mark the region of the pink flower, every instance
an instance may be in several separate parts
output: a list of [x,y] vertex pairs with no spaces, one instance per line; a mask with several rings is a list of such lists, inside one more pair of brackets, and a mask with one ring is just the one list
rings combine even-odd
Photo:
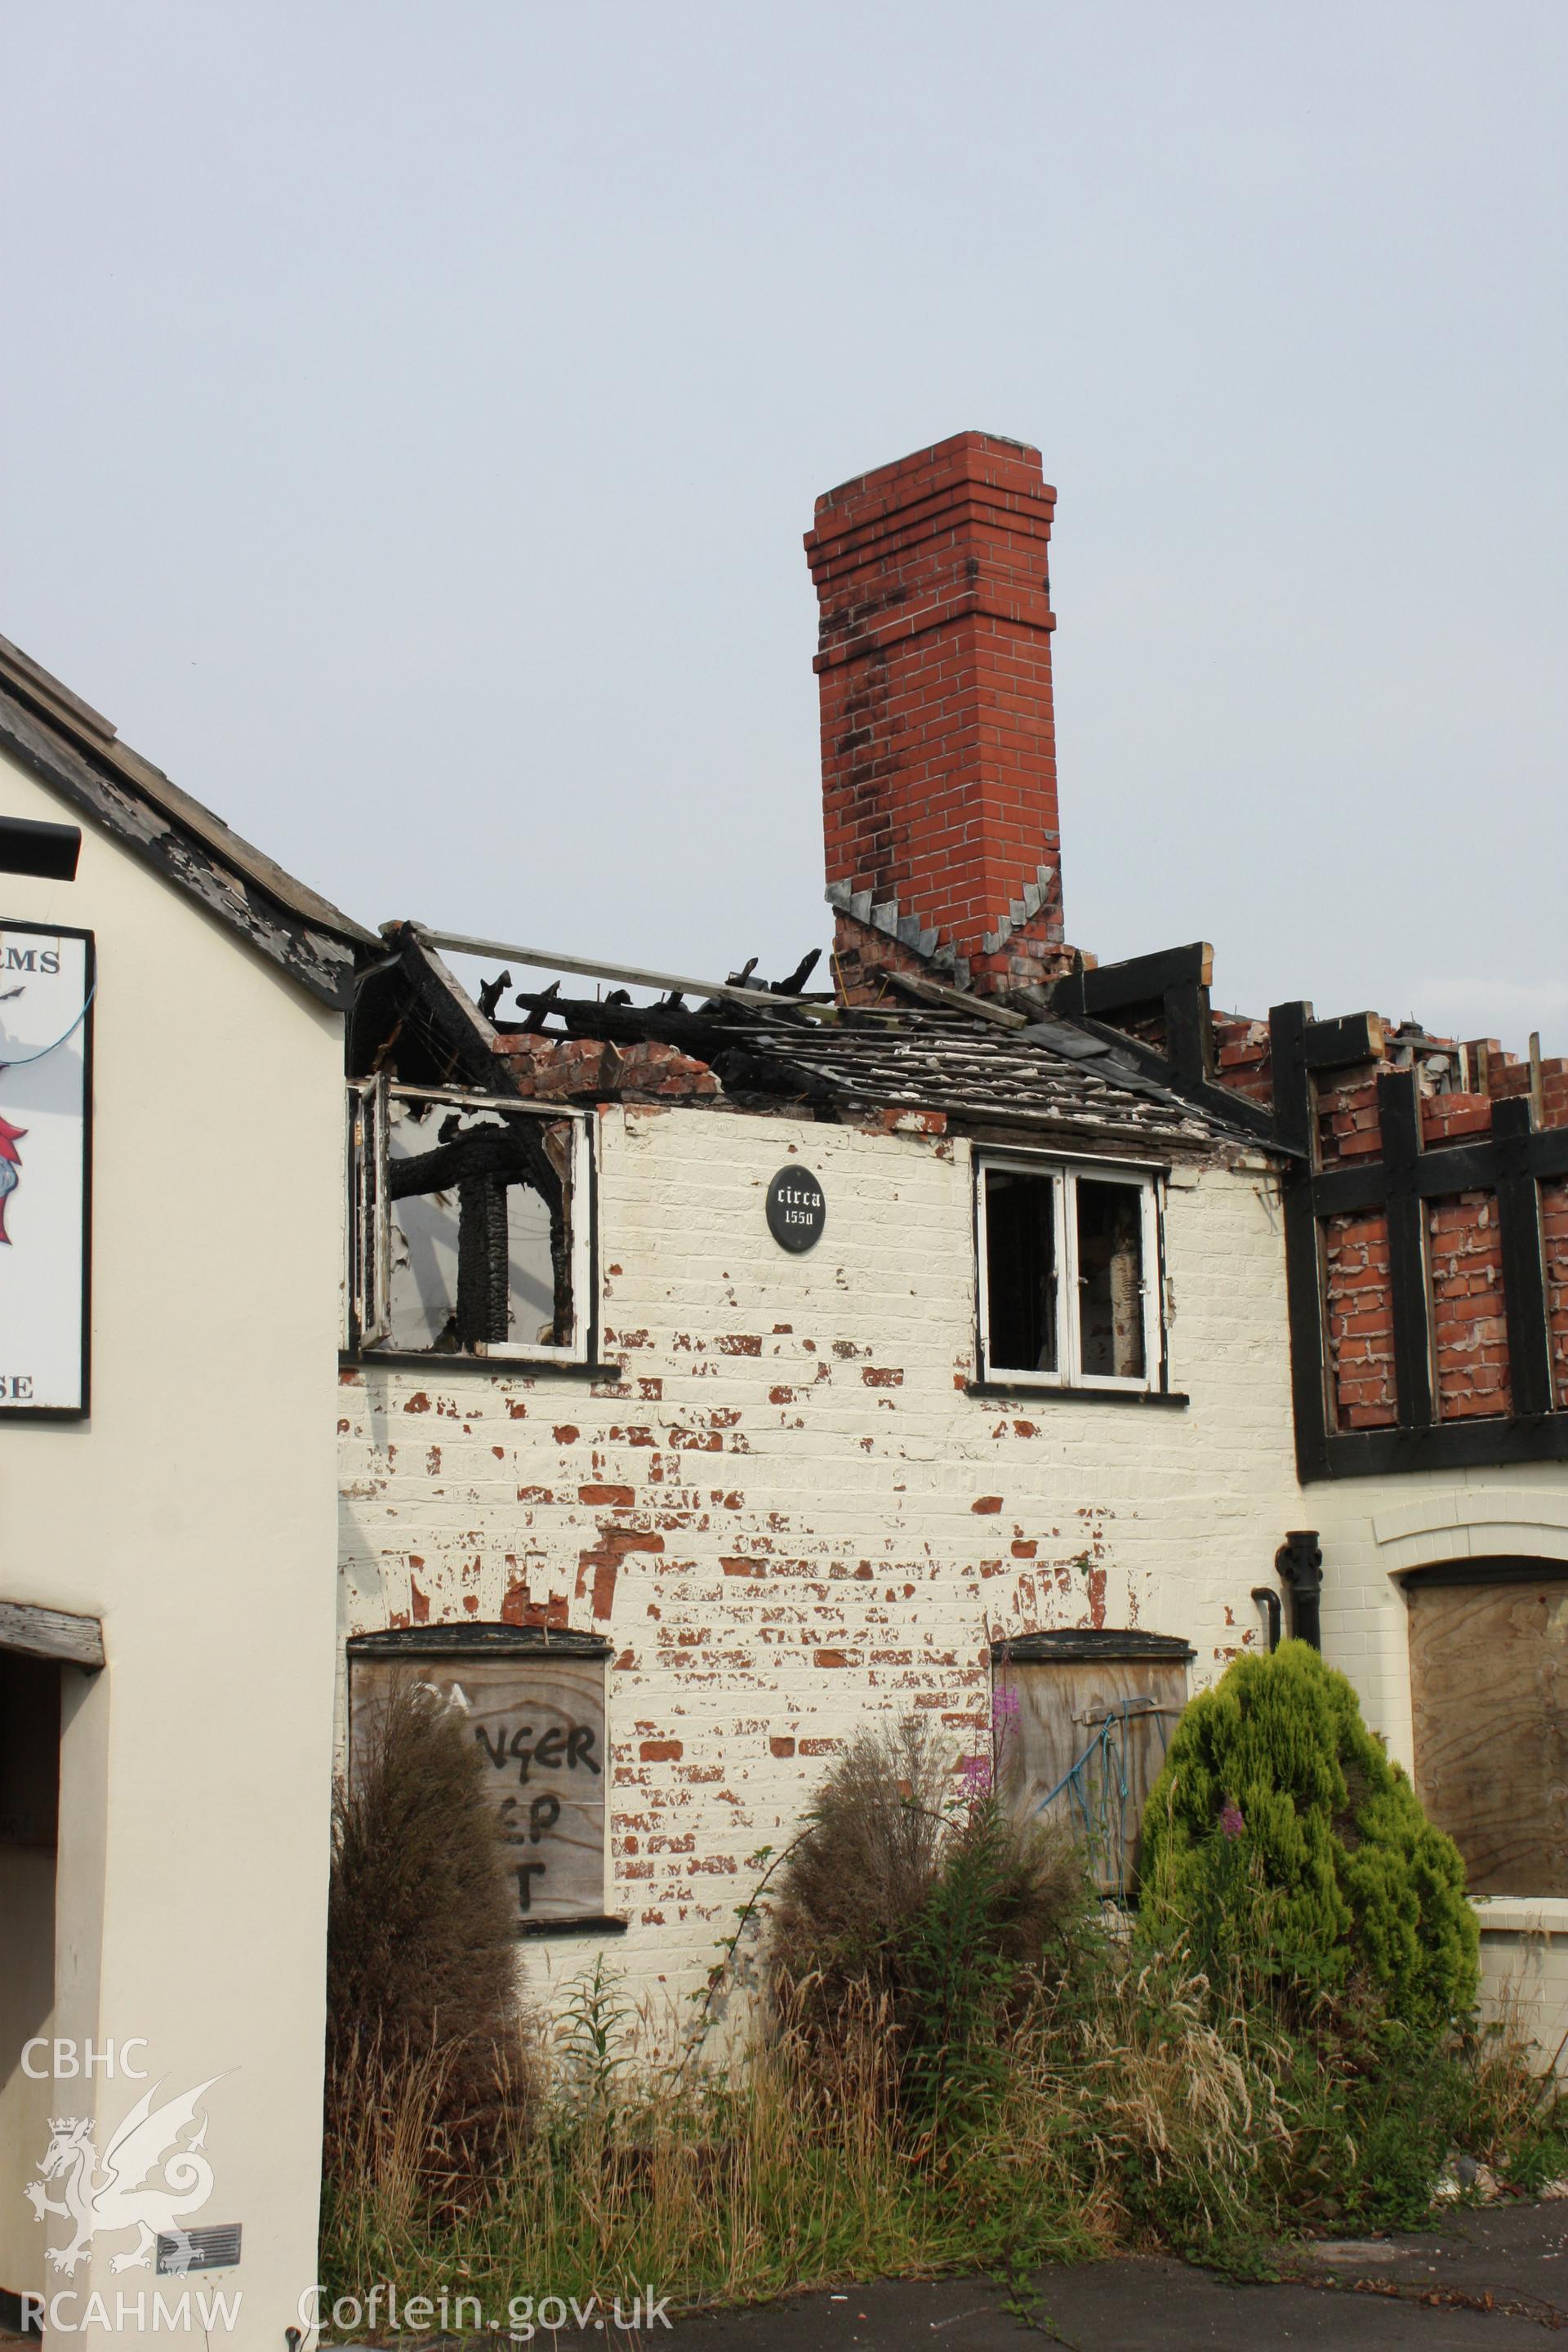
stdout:
[[1233,1840],[1242,1835],[1246,1826],[1243,1814],[1234,1800],[1227,1798],[1219,1818],[1219,1826],[1222,1832],[1227,1839]]
[[962,1760],[961,1772],[965,1794],[972,1801],[989,1794],[992,1785],[992,1767],[990,1758],[977,1754],[964,1757]]
[[1018,1693],[1008,1685],[1000,1685],[994,1691],[992,1700],[992,1711],[994,1722],[1004,1718],[1016,1716],[1020,1710]]

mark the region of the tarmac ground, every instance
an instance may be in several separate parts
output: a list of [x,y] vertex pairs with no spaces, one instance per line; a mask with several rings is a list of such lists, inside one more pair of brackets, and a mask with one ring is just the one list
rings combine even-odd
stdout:
[[1026,2352],[1029,2344],[1056,2344],[1075,2352],[1266,2352],[1279,2346],[1347,2352],[1508,2352],[1542,2347],[1543,2334],[1568,2331],[1568,2200],[1455,2210],[1429,2231],[1380,2239],[1296,2244],[1278,2249],[1279,2281],[1241,2284],[1167,2257],[1133,2257],[1047,2268],[1011,2286],[977,2277],[883,2281],[841,2290],[813,2290],[755,2307],[685,2315],[633,2333],[595,2317],[561,2328],[464,2336],[380,2332],[357,2341],[405,2352],[479,2352],[479,2347],[552,2352]]

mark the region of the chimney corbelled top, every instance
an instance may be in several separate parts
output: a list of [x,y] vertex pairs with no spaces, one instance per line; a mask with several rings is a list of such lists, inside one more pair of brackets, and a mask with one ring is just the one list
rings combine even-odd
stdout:
[[837,910],[841,957],[868,967],[910,956],[980,990],[1053,978],[1064,968],[1050,652],[1048,544],[1056,492],[1044,483],[1038,451],[1014,441],[970,431],[845,484],[819,499],[805,545],[821,610],[818,650],[827,896]]

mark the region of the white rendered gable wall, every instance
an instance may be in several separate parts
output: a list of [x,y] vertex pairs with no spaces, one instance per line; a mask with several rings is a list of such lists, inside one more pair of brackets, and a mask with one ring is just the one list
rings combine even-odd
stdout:
[[[0,1424],[0,1598],[100,1619],[107,1665],[96,1675],[64,1668],[55,2011],[25,2029],[98,2049],[132,2038],[171,2095],[218,2076],[206,2100],[214,2196],[192,2223],[242,2223],[241,2266],[217,2283],[245,2292],[234,2352],[279,2345],[315,2273],[331,1765],[334,1475],[331,1422],[342,1258],[342,1023],[191,898],[88,821],[74,883],[0,874],[0,916],[95,932],[91,1418]],[[50,2114],[94,2116],[100,2147],[145,2086],[122,2076],[34,2082],[22,2073],[14,2006],[0,2062],[0,2283],[12,2292],[68,2290],[61,2326],[81,2322],[91,2293],[153,2284],[145,2269],[110,2278],[109,2260],[132,2242],[114,2235],[71,2277],[45,2270],[43,2253],[65,2225],[36,2221],[21,2189],[46,2148]],[[0,814],[58,823],[77,814],[0,754]],[[0,1892],[0,1936],[18,1933],[23,1907]],[[88,2326],[72,2342],[124,2341]]]

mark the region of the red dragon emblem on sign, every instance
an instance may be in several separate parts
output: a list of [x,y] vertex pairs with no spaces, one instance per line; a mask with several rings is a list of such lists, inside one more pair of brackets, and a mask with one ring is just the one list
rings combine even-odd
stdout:
[[27,1131],[15,1127],[0,1116],[0,1244],[9,1244],[11,1238],[5,1228],[5,1209],[20,1180],[20,1158],[16,1146]]

